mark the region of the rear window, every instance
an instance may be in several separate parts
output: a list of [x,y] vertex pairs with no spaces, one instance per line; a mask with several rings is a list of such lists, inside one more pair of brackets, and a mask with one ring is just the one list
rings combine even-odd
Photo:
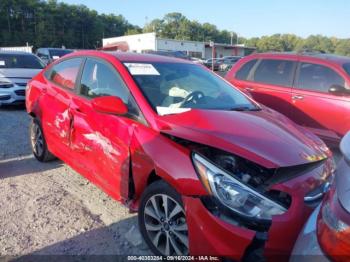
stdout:
[[26,69],[24,68],[31,69],[43,69],[44,65],[36,56],[27,54],[0,54],[0,68],[17,68]]
[[82,58],[74,58],[72,59],[66,60],[61,62],[57,64],[52,67],[49,75],[49,79],[55,83],[63,87],[70,89],[74,89],[77,77],[80,67],[82,60]]
[[258,60],[254,59],[244,64],[237,72],[235,76],[236,79],[243,80],[247,80],[248,77],[251,70],[257,61]]
[[343,65],[343,67],[347,74],[350,76],[350,63],[347,63]]
[[293,80],[294,68],[295,62],[286,60],[266,59],[261,61],[255,72],[254,77],[254,81],[256,82],[269,84],[283,86],[288,86],[288,87],[292,86]]

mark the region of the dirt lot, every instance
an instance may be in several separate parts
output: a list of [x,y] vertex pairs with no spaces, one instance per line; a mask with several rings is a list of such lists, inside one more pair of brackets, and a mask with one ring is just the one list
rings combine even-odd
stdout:
[[31,254],[50,255],[57,254],[78,255],[82,254],[111,255],[150,254],[137,229],[137,220],[135,214],[129,214],[128,209],[122,206],[61,162],[57,160],[49,163],[39,163],[32,157],[28,137],[28,130],[29,118],[23,108],[14,107],[14,108],[0,108],[0,256],[21,256]]

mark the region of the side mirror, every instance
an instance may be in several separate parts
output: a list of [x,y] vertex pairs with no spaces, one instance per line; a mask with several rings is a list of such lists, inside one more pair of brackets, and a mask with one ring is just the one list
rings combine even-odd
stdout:
[[333,85],[329,88],[328,92],[332,94],[340,96],[341,95],[350,94],[350,90],[345,88],[344,86],[338,85]]
[[113,96],[102,96],[104,97],[99,97],[92,99],[91,103],[94,110],[101,113],[111,114],[124,115],[128,112],[128,108],[127,107],[121,99],[121,98]]

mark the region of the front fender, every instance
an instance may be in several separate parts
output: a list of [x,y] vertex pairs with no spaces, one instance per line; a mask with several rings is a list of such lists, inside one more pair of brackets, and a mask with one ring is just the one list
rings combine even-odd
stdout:
[[192,196],[207,195],[207,192],[203,186],[197,175],[192,162],[189,149],[176,143],[167,137],[141,124],[135,128],[130,148],[132,165],[131,163],[133,177],[135,188],[135,194],[134,199],[137,203],[147,185],[149,177],[152,172],[172,186],[180,195]]

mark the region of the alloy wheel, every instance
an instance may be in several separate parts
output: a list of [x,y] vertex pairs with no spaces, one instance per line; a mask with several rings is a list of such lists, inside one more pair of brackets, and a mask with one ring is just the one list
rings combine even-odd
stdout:
[[184,210],[180,204],[172,198],[164,194],[156,194],[149,198],[145,205],[144,214],[144,220],[146,231],[150,240],[151,240],[154,246],[164,255],[186,255],[189,253],[188,229]]

